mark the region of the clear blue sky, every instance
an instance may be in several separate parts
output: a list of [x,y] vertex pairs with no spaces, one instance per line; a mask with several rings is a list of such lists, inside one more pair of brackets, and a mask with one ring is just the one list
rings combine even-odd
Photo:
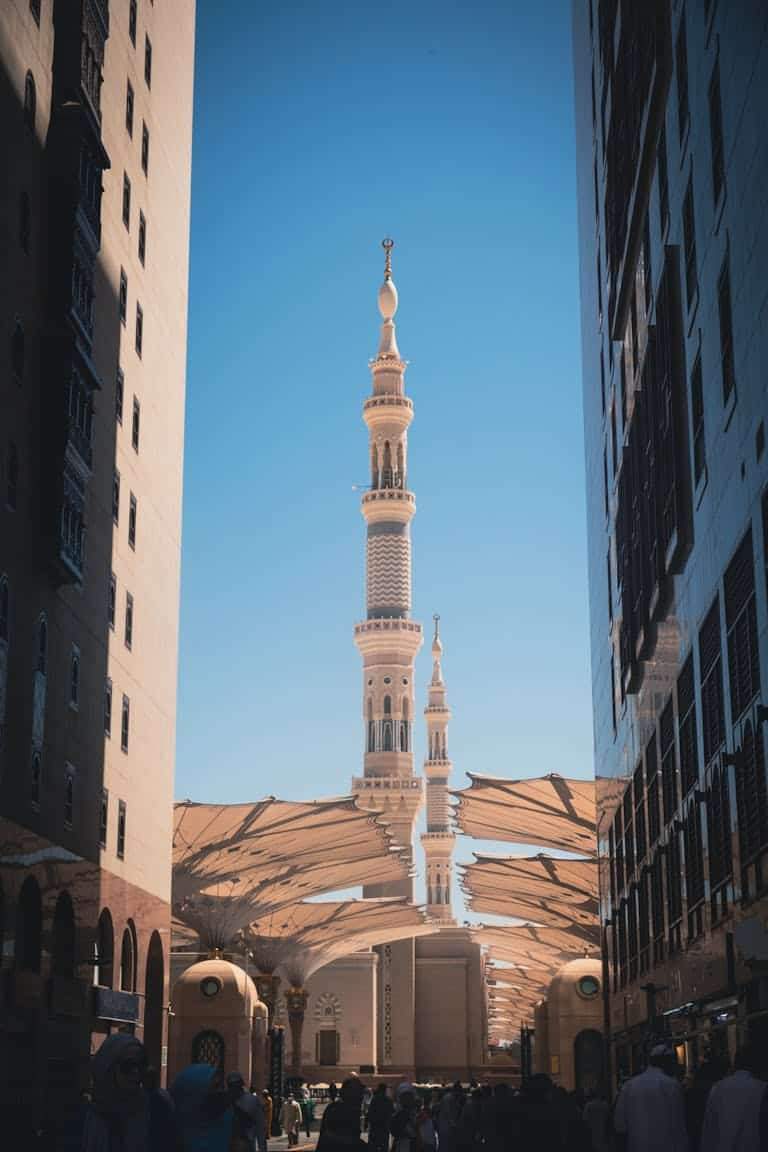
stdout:
[[[361,671],[351,629],[364,612],[364,526],[352,484],[367,481],[367,440],[361,414],[378,337],[376,294],[382,275],[381,237],[395,237],[394,274],[400,297],[398,337],[416,413],[410,436],[409,477],[419,508],[413,525],[415,617],[426,623],[440,611],[452,721],[448,742],[458,788],[469,770],[499,775],[591,774],[592,744],[589,682],[570,19],[568,1],[456,0],[198,0],[190,321],[176,795],[210,801],[238,801],[274,794],[293,799],[345,793],[362,764]],[[416,665],[420,713],[430,672],[428,645]],[[417,764],[425,744],[419,724]]]

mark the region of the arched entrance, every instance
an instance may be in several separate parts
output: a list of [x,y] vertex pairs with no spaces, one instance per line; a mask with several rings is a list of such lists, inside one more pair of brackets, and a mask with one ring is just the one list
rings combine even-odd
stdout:
[[603,1085],[604,1065],[604,1049],[602,1033],[593,1029],[586,1029],[577,1034],[574,1044],[575,1089],[587,1095],[596,1093]]
[[76,929],[74,908],[69,893],[61,892],[58,897],[54,912],[51,949],[52,973],[54,977],[71,978],[75,976],[76,958]]
[[14,948],[14,966],[19,970],[39,973],[41,966],[42,938],[42,904],[40,890],[36,880],[29,875],[21,887],[18,899]]
[[160,1070],[161,1066],[163,1039],[164,960],[162,942],[156,930],[151,936],[147,955],[145,982],[144,1029],[143,1038],[149,1064]]
[[97,927],[96,952],[96,983],[102,987],[113,988],[114,951],[114,932],[112,918],[109,910],[105,908],[101,912]]

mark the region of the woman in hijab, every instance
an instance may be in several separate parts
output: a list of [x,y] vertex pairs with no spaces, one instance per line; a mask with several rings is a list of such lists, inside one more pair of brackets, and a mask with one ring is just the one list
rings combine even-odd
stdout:
[[182,1071],[173,1082],[171,1093],[175,1106],[180,1152],[228,1152],[232,1138],[234,1112],[231,1095],[226,1089],[222,1071],[208,1064],[192,1064]]
[[93,1088],[91,1101],[78,1116],[64,1142],[64,1152],[153,1152],[161,1146],[152,1139],[149,1098],[143,1086],[143,1076],[146,1066],[144,1046],[134,1037],[126,1032],[108,1036],[92,1059]]

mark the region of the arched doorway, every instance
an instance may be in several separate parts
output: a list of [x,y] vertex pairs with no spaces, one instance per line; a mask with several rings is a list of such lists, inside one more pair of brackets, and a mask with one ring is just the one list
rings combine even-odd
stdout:
[[592,1029],[586,1029],[577,1034],[574,1043],[575,1089],[586,1095],[595,1094],[602,1086],[604,1073],[604,1052],[603,1037],[599,1031]]
[[163,1038],[164,959],[162,943],[158,932],[154,931],[151,936],[147,955],[145,983],[144,1028],[143,1040],[147,1054],[148,1063],[159,1070],[161,1066]]
[[114,932],[112,918],[109,910],[105,908],[101,912],[97,926],[95,983],[102,987],[113,988],[114,953]]
[[71,978],[75,976],[76,958],[76,929],[74,908],[69,893],[61,892],[58,897],[54,912],[51,949],[52,973],[54,977]]
[[136,991],[136,964],[137,948],[135,930],[133,922],[129,921],[123,933],[121,949],[120,968],[120,990],[132,993]]
[[16,969],[40,973],[42,944],[42,904],[40,890],[36,880],[29,875],[24,882],[20,891],[17,907],[14,952],[14,961]]

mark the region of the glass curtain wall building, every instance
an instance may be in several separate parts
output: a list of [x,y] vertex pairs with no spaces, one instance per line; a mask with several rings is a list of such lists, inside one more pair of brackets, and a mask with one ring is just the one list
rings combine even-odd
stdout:
[[768,661],[768,461],[764,444],[768,407],[768,139],[763,127],[768,98],[768,11],[759,0],[573,0],[584,404],[595,760],[598,788],[601,914],[608,1025],[615,1070],[636,1071],[651,1033],[672,1035],[689,1065],[765,1026],[768,893],[768,791],[766,780]]

